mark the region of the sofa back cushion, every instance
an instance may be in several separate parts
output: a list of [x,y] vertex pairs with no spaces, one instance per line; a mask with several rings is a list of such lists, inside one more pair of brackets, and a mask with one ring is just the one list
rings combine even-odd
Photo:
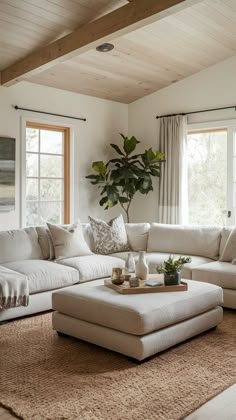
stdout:
[[132,251],[137,251],[135,252],[142,251],[146,251],[147,249],[148,235],[149,235],[150,225],[149,223],[126,223],[125,226],[129,245]]
[[219,260],[225,262],[231,262],[235,263],[236,255],[236,229],[231,229],[224,247],[221,251]]
[[[148,223],[126,223],[125,226],[129,245],[132,251],[143,251],[147,250],[147,246],[148,236],[150,228],[150,224]],[[83,229],[84,238],[86,241],[89,247],[93,252],[94,250],[94,242],[93,235],[90,223],[81,223],[81,225]]]
[[34,259],[43,259],[43,254],[38,242],[38,236],[35,228],[29,226],[29,228],[6,231],[0,231],[0,264],[2,263],[14,261]]
[[37,226],[36,229],[38,236],[39,245],[40,245],[44,259],[54,260],[55,258],[55,252],[51,234],[47,227],[45,226]]
[[223,227],[221,233],[220,247],[219,254],[220,258],[219,258],[222,262],[222,258],[223,252],[225,248],[227,242],[231,233],[234,228],[234,226],[229,226],[227,227]]
[[87,244],[92,252],[94,251],[94,242],[92,230],[90,224],[91,223],[81,223],[82,228],[83,232],[84,238]]
[[212,226],[193,226],[175,225],[152,223],[149,234],[147,252],[163,252],[173,254],[178,253],[176,254],[195,255],[202,256],[213,259],[218,259],[221,234],[221,228]]

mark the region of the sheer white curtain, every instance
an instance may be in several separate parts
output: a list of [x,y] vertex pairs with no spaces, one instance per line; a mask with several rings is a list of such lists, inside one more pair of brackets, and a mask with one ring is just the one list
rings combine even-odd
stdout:
[[186,223],[187,209],[187,173],[186,158],[185,154],[186,150],[187,118],[181,115],[176,116],[168,117],[163,117],[160,121],[160,143],[159,148],[161,152],[165,153],[166,162],[163,164],[161,172],[159,194],[159,223],[177,224]]

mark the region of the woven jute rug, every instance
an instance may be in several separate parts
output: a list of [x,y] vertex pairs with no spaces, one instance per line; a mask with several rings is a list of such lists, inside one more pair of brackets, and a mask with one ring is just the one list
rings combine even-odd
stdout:
[[156,419],[173,420],[183,418],[211,398],[236,382],[236,311],[226,311],[224,321],[215,331],[211,331],[162,353],[141,365],[134,364],[124,356],[90,344],[68,337],[60,337],[51,329],[51,313],[39,315],[0,326],[0,403],[24,419],[37,420],[60,420],[64,419],[75,420],[117,420],[122,419],[149,420]]

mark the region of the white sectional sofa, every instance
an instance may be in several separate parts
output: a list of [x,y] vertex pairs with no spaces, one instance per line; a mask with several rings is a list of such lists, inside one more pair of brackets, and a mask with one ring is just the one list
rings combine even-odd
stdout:
[[[124,267],[124,262],[127,257],[127,252],[117,253],[109,255],[99,255],[95,254],[64,259],[57,262],[51,259],[51,244],[46,230],[31,227],[5,232],[0,232],[0,276],[4,275],[3,267],[11,270],[13,275],[20,273],[28,278],[30,295],[29,306],[0,310],[0,322],[6,320],[15,318],[51,309],[51,296],[53,291],[76,284],[110,276],[112,267]],[[145,250],[151,274],[156,272],[156,265],[164,261],[170,254],[175,256],[188,255],[192,256],[192,262],[184,266],[182,274],[184,278],[215,284],[222,287],[224,292],[224,307],[236,309],[236,266],[229,262],[219,261],[231,229],[217,227],[170,225],[142,223],[132,224],[126,224],[126,230],[130,247],[136,259],[139,251]],[[94,247],[91,229],[89,224],[82,224],[85,238],[92,252]]]

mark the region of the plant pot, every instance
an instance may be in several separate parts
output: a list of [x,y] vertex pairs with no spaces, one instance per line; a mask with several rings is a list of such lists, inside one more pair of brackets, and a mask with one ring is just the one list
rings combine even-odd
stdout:
[[179,285],[181,281],[181,273],[179,272],[172,274],[166,274],[165,272],[164,277],[164,284],[167,286],[175,285]]

